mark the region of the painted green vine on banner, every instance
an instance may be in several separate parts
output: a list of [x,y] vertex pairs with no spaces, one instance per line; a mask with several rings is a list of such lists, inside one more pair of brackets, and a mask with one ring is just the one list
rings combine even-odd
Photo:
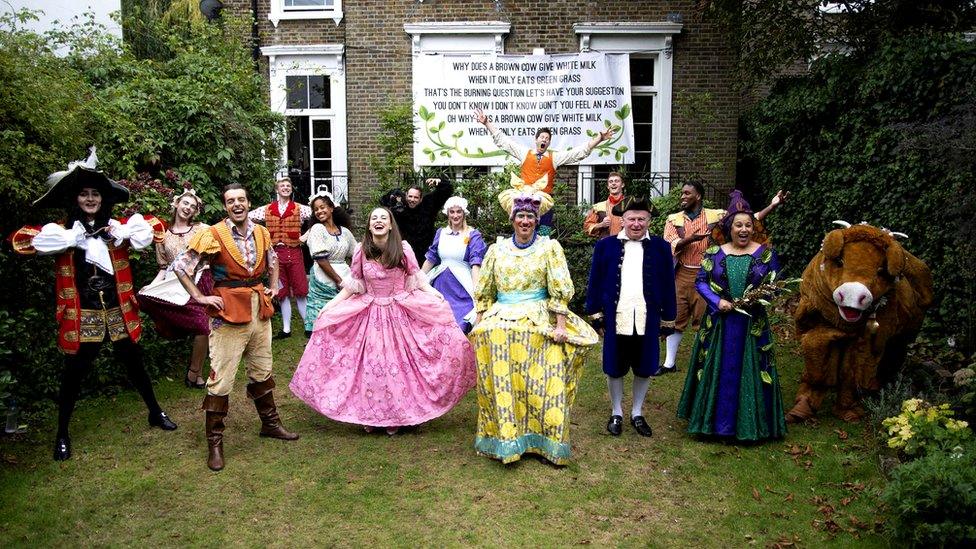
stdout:
[[[446,122],[436,120],[436,112],[432,111],[421,105],[416,113],[423,122],[425,132],[432,146],[424,147],[421,151],[428,156],[429,161],[434,162],[437,156],[450,158],[455,154],[465,158],[487,158],[507,155],[507,151],[501,150],[485,151],[482,147],[478,147],[475,152],[461,145],[460,140],[464,134],[463,129],[449,134]],[[607,156],[613,154],[617,162],[622,161],[624,154],[630,150],[626,145],[614,146],[623,138],[620,124],[631,115],[630,104],[626,104],[614,112],[617,122],[603,119],[605,129],[612,129],[615,133],[614,138],[598,145],[595,149],[600,157]],[[589,137],[596,137],[598,133],[587,128],[586,133]]]

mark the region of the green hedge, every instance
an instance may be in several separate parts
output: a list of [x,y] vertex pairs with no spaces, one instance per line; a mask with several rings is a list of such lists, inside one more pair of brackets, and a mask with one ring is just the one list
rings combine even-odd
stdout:
[[[833,220],[862,221],[907,233],[906,247],[932,267],[938,301],[928,315],[927,328],[933,335],[953,339],[964,348],[973,348],[976,287],[972,274],[974,193],[974,154],[949,154],[956,128],[971,139],[976,71],[976,44],[954,35],[937,34],[895,39],[863,57],[831,55],[816,61],[808,75],[781,81],[743,120],[742,157],[754,173],[739,173],[762,194],[770,197],[779,187],[793,192],[788,205],[768,220],[768,226],[787,268],[797,276],[818,249]],[[968,122],[957,114],[961,111],[969,114]]]

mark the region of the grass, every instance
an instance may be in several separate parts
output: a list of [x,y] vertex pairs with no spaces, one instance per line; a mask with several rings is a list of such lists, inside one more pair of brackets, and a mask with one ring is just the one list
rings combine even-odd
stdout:
[[[291,339],[275,342],[276,395],[285,425],[303,436],[294,443],[259,438],[257,413],[244,395],[243,368],[232,396],[225,442],[226,470],[215,474],[207,470],[201,392],[185,389],[177,378],[157,385],[160,402],[181,428],[171,434],[147,427],[143,405],[134,391],[82,401],[72,422],[74,458],[59,464],[50,459],[53,417],[16,439],[4,438],[0,458],[0,546],[106,545],[207,546],[443,545],[532,546],[598,545],[670,547],[781,546],[883,547],[887,542],[877,532],[877,494],[883,484],[877,465],[875,443],[863,425],[842,423],[826,414],[816,426],[790,426],[786,440],[756,445],[733,445],[692,438],[674,413],[685,374],[655,378],[644,410],[655,436],[643,440],[626,423],[624,435],[614,439],[603,430],[610,411],[597,349],[592,353],[572,415],[573,463],[559,470],[530,457],[508,467],[476,455],[473,449],[476,404],[473,391],[452,412],[410,433],[389,437],[325,419],[291,396],[286,386],[306,342],[299,329]],[[791,404],[802,364],[792,344],[783,344],[777,352],[786,403]]]

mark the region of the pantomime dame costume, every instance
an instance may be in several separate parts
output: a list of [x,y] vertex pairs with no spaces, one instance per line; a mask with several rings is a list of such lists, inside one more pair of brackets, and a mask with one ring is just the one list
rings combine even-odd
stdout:
[[[508,463],[519,460],[524,452],[537,454],[557,465],[567,464],[570,454],[569,432],[570,415],[587,350],[598,341],[598,336],[590,326],[567,309],[574,290],[567,264],[560,244],[555,240],[532,233],[527,243],[518,242],[514,237],[500,237],[489,249],[482,264],[480,279],[475,291],[475,302],[480,318],[471,333],[478,362],[478,399],[479,409],[475,447],[480,454]],[[518,213],[529,213],[536,229],[539,216],[552,206],[552,198],[532,188],[519,187],[504,191],[498,198],[513,220],[513,227],[519,223]],[[563,322],[565,342],[556,342],[554,327]]]

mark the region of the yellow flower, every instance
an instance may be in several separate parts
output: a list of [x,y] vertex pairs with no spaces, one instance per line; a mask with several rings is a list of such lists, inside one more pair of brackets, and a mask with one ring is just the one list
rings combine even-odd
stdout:
[[502,360],[496,360],[493,365],[493,372],[494,376],[500,377],[505,376],[509,373],[509,362]]
[[529,345],[533,348],[537,349],[543,346],[545,339],[543,335],[538,333],[534,333],[530,335],[529,341]]
[[496,437],[498,433],[497,429],[497,425],[492,421],[486,421],[484,425],[484,430],[486,435]]
[[515,412],[516,418],[520,421],[525,417],[527,413],[527,409],[526,405],[522,402],[516,402],[515,407]]
[[498,345],[502,345],[507,340],[505,331],[499,328],[496,328],[491,331],[489,337],[492,344]]
[[552,408],[547,410],[544,417],[546,426],[552,427],[556,427],[561,426],[564,420],[564,415],[561,409],[557,408]]
[[564,383],[561,379],[553,377],[549,379],[547,385],[546,391],[549,396],[556,396],[560,394],[564,391],[565,387]]
[[520,343],[514,343],[509,347],[509,352],[510,356],[513,361],[520,362],[525,361],[528,357],[528,351],[524,345]]
[[528,371],[529,376],[534,379],[537,380],[541,379],[544,373],[544,370],[541,365],[537,364],[533,364]]
[[538,395],[533,394],[528,396],[528,404],[534,408],[541,408],[543,404],[543,398]]
[[547,349],[545,356],[546,356],[546,363],[550,365],[557,365],[561,363],[565,358],[563,351],[562,346],[552,346]]
[[512,403],[512,397],[511,393],[507,392],[501,392],[496,395],[496,403],[499,407],[506,408],[510,407]]
[[526,382],[523,376],[516,372],[512,373],[511,380],[513,390],[518,391],[524,391],[526,388]]
[[514,437],[516,433],[516,428],[514,424],[510,422],[506,422],[506,423],[502,425],[500,432],[500,438],[507,439],[515,438]]
[[538,433],[542,431],[542,426],[538,419],[534,418],[530,418],[528,421],[528,427],[531,432]]

